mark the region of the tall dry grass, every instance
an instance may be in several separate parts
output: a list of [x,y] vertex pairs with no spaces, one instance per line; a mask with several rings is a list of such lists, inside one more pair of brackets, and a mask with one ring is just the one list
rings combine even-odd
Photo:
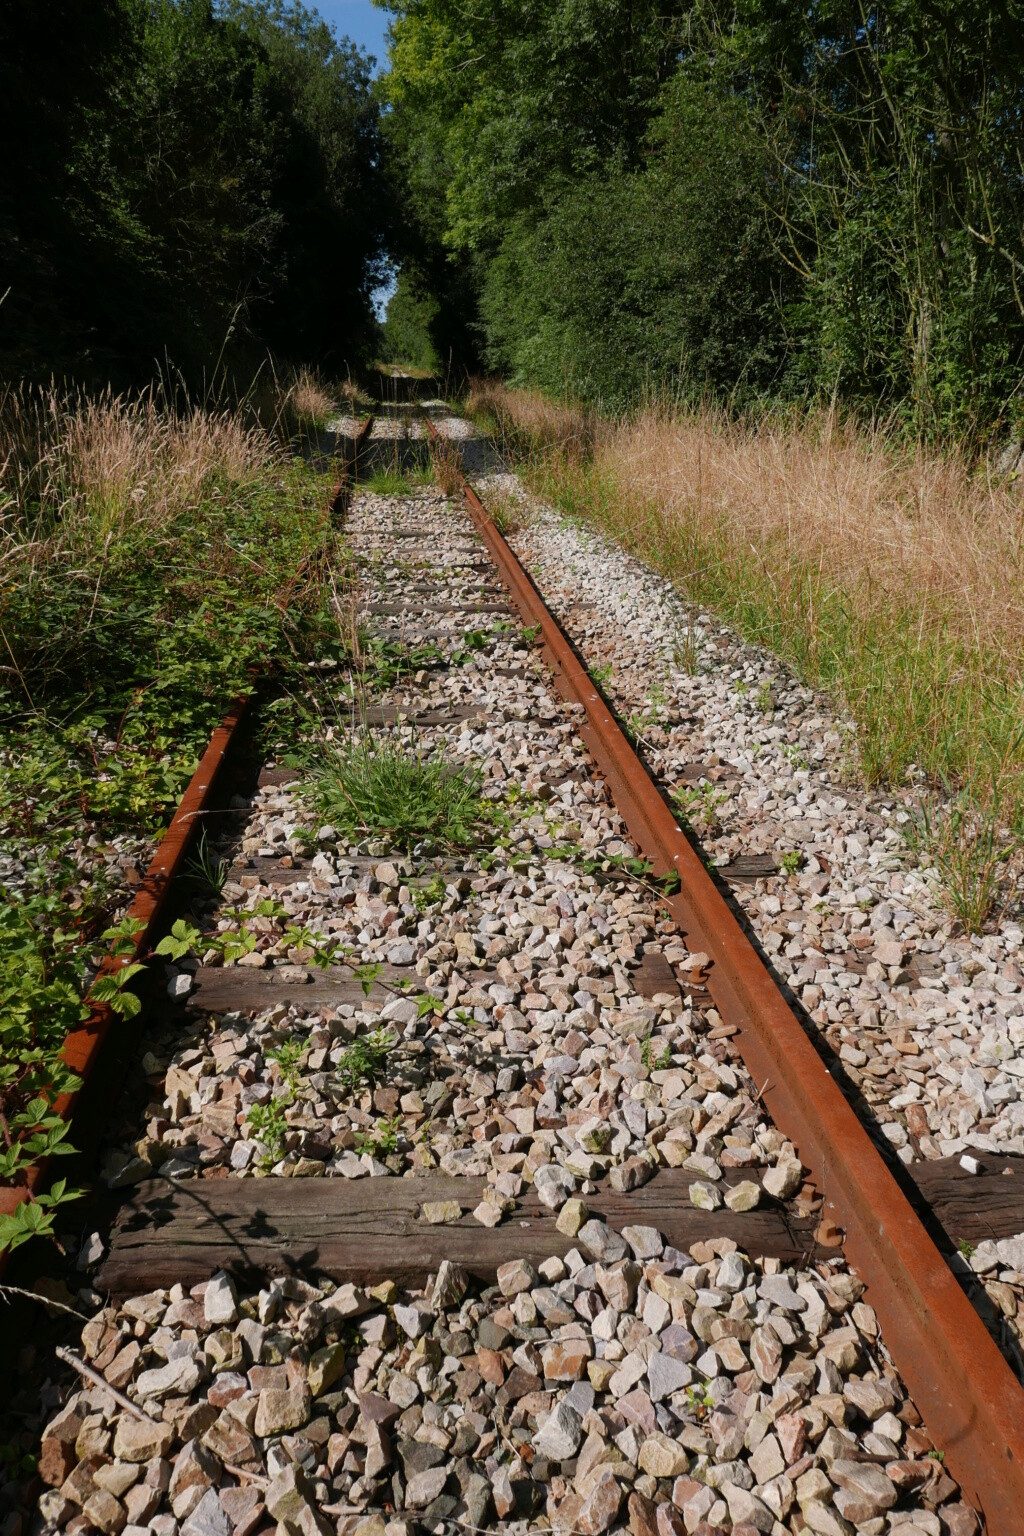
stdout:
[[589,519],[790,664],[810,682],[829,688],[852,713],[867,779],[902,784],[914,766],[936,781],[967,788],[974,799],[1024,831],[1024,499],[1015,481],[1000,481],[954,446],[944,452],[890,439],[883,430],[826,414],[785,421],[740,422],[713,408],[653,407],[619,420],[607,420],[528,392],[493,385],[475,389],[470,405],[494,421],[507,446],[527,465],[537,487],[569,512]]
[[283,420],[297,430],[320,427],[324,426],[335,408],[335,397],[329,390],[316,370],[303,366],[294,373],[284,388],[281,399],[281,412]]
[[281,455],[273,437],[238,411],[168,406],[153,391],[134,397],[106,393],[96,398],[50,390],[9,390],[0,400],[0,562],[34,563],[68,556],[86,562],[114,540],[164,528],[221,482],[244,483],[266,471]]

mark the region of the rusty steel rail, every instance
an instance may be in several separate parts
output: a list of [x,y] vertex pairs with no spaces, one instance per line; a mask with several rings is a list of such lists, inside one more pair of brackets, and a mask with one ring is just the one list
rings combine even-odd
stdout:
[[[200,820],[211,805],[223,775],[224,766],[253,704],[251,693],[237,700],[217,727],[161,841],[125,917],[141,925],[129,953],[120,956],[106,955],[93,982],[117,973],[123,966],[141,961],[157,943],[173,883],[182,870]],[[82,1096],[95,1073],[116,1016],[109,1004],[95,1000],[91,989],[85,1000],[89,1013],[66,1038],[60,1055],[80,1081],[79,1089],[58,1096],[52,1109],[64,1120],[73,1124]],[[22,1204],[46,1188],[51,1176],[51,1158],[32,1164],[17,1184],[0,1186],[0,1215],[11,1215]],[[371,411],[355,436],[330,495],[327,508],[333,520],[339,518],[359,454],[371,430],[377,412]],[[0,1280],[6,1271],[11,1250],[0,1250]]]
[[[587,711],[581,733],[636,844],[653,863],[655,875],[678,874],[681,890],[663,901],[693,949],[704,951],[712,960],[707,986],[722,1020],[737,1028],[736,1044],[770,1114],[790,1139],[824,1195],[824,1207],[845,1232],[844,1254],[865,1284],[893,1357],[949,1470],[985,1517],[989,1536],[1020,1536],[1024,1528],[1024,1391],[747,936],[533,582],[462,473],[466,507],[524,621],[540,629],[545,657],[562,697]],[[420,408],[433,444],[440,440],[436,425]]]
[[[197,819],[201,818],[211,801],[221,777],[225,760],[249,710],[251,695],[239,699],[214,732],[210,742],[182,798],[125,916],[141,926],[128,955],[107,955],[97,972],[96,981],[115,974],[125,966],[142,960],[157,941],[170,890],[182,868],[194,835]],[[85,1001],[89,1011],[85,1019],[67,1035],[60,1056],[80,1081],[79,1089],[59,1096],[52,1107],[65,1121],[72,1122],[84,1091],[98,1064],[103,1048],[116,1017],[109,1004],[94,1000],[91,990]],[[10,1214],[45,1188],[50,1176],[50,1158],[30,1165],[21,1182],[0,1188],[0,1214]],[[0,1278],[4,1272],[10,1250],[0,1251]]]

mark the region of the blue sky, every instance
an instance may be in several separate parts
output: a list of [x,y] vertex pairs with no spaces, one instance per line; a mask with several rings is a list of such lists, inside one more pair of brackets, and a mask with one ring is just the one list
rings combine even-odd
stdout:
[[[347,36],[354,42],[376,57],[377,72],[384,68],[386,60],[386,34],[388,15],[373,4],[371,0],[307,0],[307,4],[316,9],[334,28],[339,37]],[[395,276],[393,272],[388,279],[373,295],[374,303],[379,318],[383,319],[387,302],[394,290]]]
[[306,0],[328,21],[332,23],[339,36],[347,36],[376,56],[378,71],[383,67],[386,55],[386,32],[388,21],[387,13],[379,9],[369,0]]

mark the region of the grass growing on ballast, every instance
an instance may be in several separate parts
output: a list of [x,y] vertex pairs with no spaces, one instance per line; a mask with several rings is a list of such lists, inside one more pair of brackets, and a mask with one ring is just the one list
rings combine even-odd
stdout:
[[314,769],[314,793],[320,811],[339,830],[351,837],[386,836],[408,852],[424,839],[452,849],[471,847],[486,813],[480,790],[482,775],[480,768],[454,764],[436,754],[427,756],[391,740],[367,734],[343,747],[329,742]]
[[[470,408],[497,424],[497,436],[537,492],[572,518],[593,525],[678,585],[690,605],[700,604],[723,616],[742,636],[781,657],[805,681],[828,692],[853,719],[859,762],[868,785],[931,785],[936,807],[962,795],[983,826],[998,825],[998,864],[1024,839],[1024,493],[1013,480],[998,483],[954,446],[944,451],[891,439],[883,430],[825,413],[742,422],[713,407],[655,406],[616,420],[498,384],[471,394]],[[941,838],[937,862],[949,908],[974,928],[999,904],[988,873],[987,838],[971,835],[972,820],[953,817]],[[936,816],[922,842],[936,843]]]
[[429,486],[434,483],[434,474],[431,462],[405,469],[394,466],[380,468],[359,482],[359,490],[375,494],[395,496],[407,494],[417,489]]

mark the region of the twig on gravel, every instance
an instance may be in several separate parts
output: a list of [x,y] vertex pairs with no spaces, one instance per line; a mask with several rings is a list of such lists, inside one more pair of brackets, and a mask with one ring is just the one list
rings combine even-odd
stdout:
[[6,1283],[0,1286],[0,1299],[6,1300],[11,1296],[20,1296],[34,1300],[47,1307],[59,1310],[87,1322],[90,1320],[88,1315],[60,1301],[39,1292]]
[[237,1465],[225,1462],[223,1463],[224,1469],[242,1481],[248,1482],[265,1490],[270,1488],[270,1479],[258,1473]]
[[153,1428],[161,1428],[160,1423],[152,1418],[105,1379],[103,1375],[85,1362],[70,1350],[63,1346],[56,1346],[55,1353],[58,1359],[70,1366],[86,1380],[107,1392],[119,1406],[144,1423]]

